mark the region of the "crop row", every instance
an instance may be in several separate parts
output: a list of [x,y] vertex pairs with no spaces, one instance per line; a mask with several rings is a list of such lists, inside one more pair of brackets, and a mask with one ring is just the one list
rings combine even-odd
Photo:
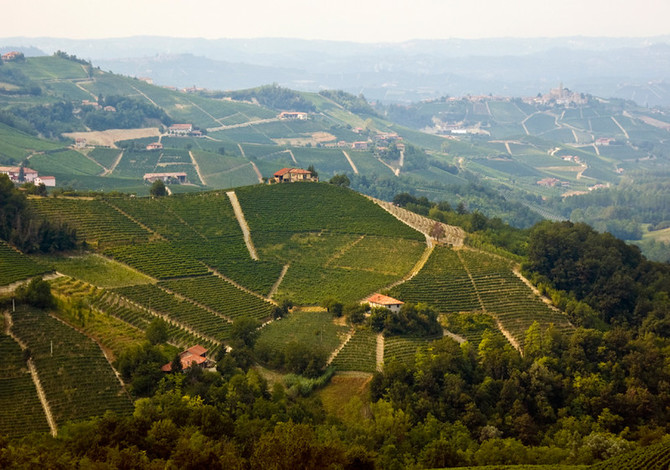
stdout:
[[358,329],[351,338],[334,359],[332,363],[338,370],[345,371],[350,371],[375,372],[376,368],[376,353],[377,335],[370,330],[364,329]]
[[47,272],[49,268],[43,265],[37,263],[27,256],[18,252],[4,242],[0,240],[0,285],[5,285]]
[[[424,236],[399,221],[368,199],[347,189],[325,184],[280,184],[263,187],[241,188],[235,190],[252,233],[256,231],[289,231],[300,232],[328,230],[333,232],[366,234],[404,238],[422,241]],[[299,217],[295,213],[295,207],[301,207]]]
[[113,291],[144,307],[164,315],[170,319],[182,324],[191,329],[195,332],[219,340],[225,340],[229,335],[231,324],[223,318],[189,301],[181,299],[151,284],[118,288]]
[[170,242],[155,242],[137,245],[125,245],[108,248],[104,254],[158,279],[202,275],[206,275],[209,271],[206,266],[197,260],[185,254]]
[[365,237],[355,244],[340,256],[332,261],[331,266],[347,267],[355,269],[363,269],[393,274],[398,276],[402,276],[409,272],[419,259],[426,247],[425,243],[419,241],[381,237]]
[[56,198],[40,198],[30,200],[37,213],[53,221],[64,222],[76,229],[79,238],[90,243],[106,244],[110,243],[146,241],[150,235],[148,231],[101,200],[72,199]]
[[44,390],[55,420],[59,424],[72,420],[78,420],[101,415],[107,410],[112,410],[122,414],[132,412],[132,404],[128,396],[124,393],[118,380],[99,347],[90,339],[41,311],[24,308],[13,314],[14,322],[13,331],[24,342],[30,350]]
[[328,298],[334,298],[346,303],[358,301],[373,292],[389,284],[396,279],[396,276],[372,272],[334,268],[323,268],[318,266],[298,264],[297,263],[290,266],[277,292],[277,298],[288,298],[299,304],[318,304]]
[[198,193],[185,195],[177,195],[161,201],[167,208],[182,219],[187,225],[206,238],[212,238],[236,236],[242,237],[242,233],[229,200],[225,192]]
[[468,274],[455,251],[447,247],[437,246],[421,271],[409,281],[396,286],[390,294],[406,301],[427,303],[441,312],[451,312],[472,311],[481,309],[477,294]]
[[208,307],[231,319],[242,317],[261,319],[269,317],[272,309],[272,304],[241,290],[223,279],[213,276],[207,276],[161,282],[160,285],[185,297]]
[[408,365],[413,365],[417,351],[421,348],[425,348],[432,340],[438,339],[442,336],[430,337],[432,338],[420,337],[396,336],[389,336],[385,338],[384,345],[384,363],[386,364],[394,359]]
[[106,201],[113,206],[123,211],[146,226],[170,240],[174,241],[178,239],[195,239],[200,238],[197,233],[168,208],[163,203],[160,199],[148,198],[111,198]]
[[615,468],[619,470],[666,470],[670,465],[670,444],[663,442],[633,452],[625,453],[604,461],[589,468],[596,470],[603,470]]

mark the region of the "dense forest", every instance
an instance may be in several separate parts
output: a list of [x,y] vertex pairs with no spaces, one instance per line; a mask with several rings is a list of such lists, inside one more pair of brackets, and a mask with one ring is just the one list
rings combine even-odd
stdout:
[[16,188],[7,175],[0,174],[0,239],[8,241],[18,248],[27,253],[39,252],[46,253],[71,249],[77,247],[77,240],[76,231],[65,225],[59,225],[37,217],[30,212],[25,194]]

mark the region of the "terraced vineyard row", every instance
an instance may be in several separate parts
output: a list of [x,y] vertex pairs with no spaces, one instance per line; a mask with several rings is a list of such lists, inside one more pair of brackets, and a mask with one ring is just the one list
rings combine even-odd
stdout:
[[35,386],[23,358],[23,352],[18,344],[10,337],[0,332],[0,356],[2,360],[0,367],[0,433],[11,438],[24,436],[32,432],[49,432],[49,427],[42,406],[39,400]]
[[51,270],[46,266],[37,263],[27,256],[18,252],[4,242],[0,240],[0,287],[18,281],[42,274]]
[[14,324],[12,330],[26,345],[30,349],[41,383],[57,424],[61,425],[70,420],[75,421],[102,415],[107,409],[122,414],[131,413],[133,408],[130,398],[126,395],[112,369],[99,348],[92,340],[43,312],[22,307],[13,316]]
[[434,307],[438,312],[449,313],[482,310],[473,285],[457,254],[453,249],[442,246],[437,246],[420,272],[412,279],[391,289],[391,295],[405,301],[416,302],[424,302]]
[[169,242],[155,242],[136,245],[127,245],[112,247],[105,250],[104,254],[113,258],[157,279],[165,279],[189,276],[206,275],[210,272],[207,267],[196,259],[184,253],[173,244]]
[[625,453],[591,466],[589,470],[605,470],[609,469],[626,470],[667,470],[670,466],[670,446],[667,442],[663,442],[632,452]]
[[258,319],[268,318],[271,314],[273,305],[237,288],[228,282],[216,276],[206,276],[194,278],[174,280],[161,282],[159,285],[212,309],[231,319],[243,317]]
[[[118,351],[123,349],[122,345],[118,343],[127,340],[144,341],[144,334],[149,325],[156,317],[147,311],[120,300],[119,296],[105,289],[99,289],[82,281],[66,277],[61,277],[50,282],[55,295],[64,295],[73,300],[80,300],[85,304],[121,323],[113,328],[113,334],[109,334],[109,328],[101,327],[102,331],[96,330],[96,326],[87,322],[81,326],[82,330],[88,334],[97,338],[100,343],[114,351]],[[215,344],[195,335],[180,327],[168,322],[166,326],[168,341],[180,347],[187,347],[200,343],[211,349]]]
[[426,247],[426,244],[418,241],[380,237],[365,237],[340,256],[332,260],[331,266],[355,269],[361,269],[387,273],[402,276],[408,273],[414,266]]
[[552,323],[560,331],[568,331],[572,329],[566,315],[551,308],[545,303],[513,273],[510,263],[497,257],[465,249],[462,253],[463,261],[468,268],[487,312],[499,320],[503,326],[523,348],[526,330],[537,320],[543,329]]
[[396,360],[410,366],[414,364],[415,356],[418,349],[427,347],[431,341],[436,340],[441,338],[441,336],[427,337],[388,336],[386,336],[384,342],[384,363],[386,364],[392,360]]
[[207,238],[213,238],[237,236],[242,240],[242,233],[229,200],[224,192],[214,192],[210,193],[201,193],[186,195],[177,195],[160,201],[171,211],[178,216],[190,227],[198,233]]
[[71,227],[75,228],[80,239],[85,240],[90,244],[102,245],[115,244],[120,242],[129,243],[146,242],[152,234],[101,200],[89,200],[82,198],[73,199],[55,198],[39,198],[31,200],[32,207],[40,214],[54,221],[67,222]]
[[115,288],[115,292],[144,307],[162,314],[175,321],[182,324],[196,332],[219,341],[225,340],[229,335],[231,324],[223,318],[186,300],[182,300],[152,284]]
[[[342,233],[355,233],[385,236],[391,234],[395,237],[423,241],[424,236],[396,219],[385,211],[381,211],[372,201],[347,189],[325,184],[303,183],[299,184],[283,184],[260,187],[250,187],[238,188],[236,192],[253,236],[255,231],[268,231],[319,232],[324,230]],[[300,216],[296,218],[295,207],[301,207]]]
[[147,198],[112,198],[105,200],[110,204],[126,213],[169,240],[174,241],[180,239],[196,239],[200,238],[194,229],[186,224],[159,199]]
[[377,336],[373,331],[366,329],[358,329],[344,347],[337,355],[331,363],[338,371],[359,371],[372,373],[376,371],[376,350]]

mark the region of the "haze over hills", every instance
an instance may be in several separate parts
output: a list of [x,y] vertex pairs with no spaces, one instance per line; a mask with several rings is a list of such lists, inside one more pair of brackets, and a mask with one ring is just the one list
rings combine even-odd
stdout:
[[0,40],[0,49],[25,47],[27,55],[35,53],[37,48],[48,54],[61,49],[93,61],[104,69],[132,76],[150,76],[156,84],[183,87],[195,86],[222,90],[253,87],[273,82],[297,90],[341,89],[356,94],[362,93],[369,99],[393,102],[406,102],[449,95],[488,94],[511,96],[533,96],[562,82],[570,89],[599,96],[632,99],[643,106],[670,105],[670,37],[640,38],[514,38],[463,40],[419,40],[400,43],[361,44],[352,42],[314,41],[291,39],[190,39],[140,36],[131,38],[76,40],[52,38],[7,38]]

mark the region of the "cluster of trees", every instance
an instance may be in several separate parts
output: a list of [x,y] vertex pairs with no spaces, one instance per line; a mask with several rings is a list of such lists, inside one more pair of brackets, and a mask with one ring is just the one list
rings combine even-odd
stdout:
[[58,224],[39,218],[30,212],[25,195],[15,187],[7,175],[0,174],[0,239],[8,241],[24,252],[28,253],[39,252],[46,253],[73,249],[77,247],[77,236],[75,230],[64,224]]
[[[559,291],[563,291],[577,300],[586,303],[605,323],[627,325],[665,336],[670,336],[670,268],[668,264],[652,262],[643,257],[637,247],[629,245],[607,233],[601,234],[585,224],[568,222],[554,223],[548,221],[539,224],[530,232],[528,244],[528,257],[524,268],[533,273],[537,283],[544,283]],[[585,319],[574,318],[581,323]]]
[[405,303],[397,314],[385,308],[373,308],[370,312],[370,314],[366,321],[373,331],[382,332],[385,336],[396,335],[427,336],[432,336],[442,333],[442,328],[438,321],[436,312],[425,304],[421,304]]
[[[16,88],[4,87],[0,88],[0,94],[9,95],[30,95],[37,96],[42,93],[41,87],[35,82],[31,80],[17,68],[5,66],[6,67],[0,67],[0,81],[16,86]],[[0,65],[3,63],[0,60]]]
[[13,107],[10,112],[23,122],[28,123],[32,129],[32,133],[38,133],[47,138],[60,138],[61,133],[77,130],[83,130],[82,123],[73,115],[74,107],[73,102],[57,102],[49,104],[27,107]]
[[241,100],[250,101],[253,99],[257,100],[259,104],[278,110],[289,110],[303,112],[312,112],[316,110],[315,106],[296,91],[278,86],[277,84],[273,84],[251,89],[226,93],[226,95],[236,100]]
[[377,116],[378,114],[368,102],[366,98],[361,94],[357,96],[341,90],[321,90],[319,94],[337,103],[353,113],[366,115]]
[[462,199],[454,209],[449,202],[443,201],[435,203],[429,200],[424,196],[418,198],[406,192],[397,194],[393,199],[394,204],[444,223],[461,227],[470,234],[469,239],[470,244],[478,246],[485,246],[502,248],[508,252],[518,255],[526,254],[528,230],[517,229],[505,223],[498,217],[489,218],[477,210],[470,212]]
[[105,109],[97,110],[87,106],[82,109],[82,115],[83,123],[89,128],[95,130],[103,130],[115,128],[124,129],[141,127],[146,125],[150,121],[167,125],[172,125],[172,118],[166,114],[163,109],[145,101],[139,101],[131,98],[120,96],[108,96],[107,98],[99,97],[98,104],[102,106],[112,106],[117,110],[114,112],[103,111]]

